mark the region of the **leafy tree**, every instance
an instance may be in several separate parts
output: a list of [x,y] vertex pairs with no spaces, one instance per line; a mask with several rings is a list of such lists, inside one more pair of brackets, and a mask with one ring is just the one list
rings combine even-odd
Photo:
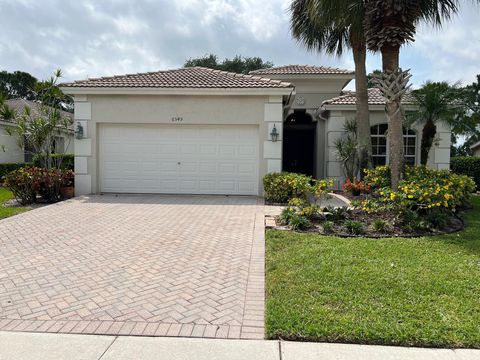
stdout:
[[412,95],[419,108],[418,111],[409,112],[407,116],[407,122],[411,124],[415,123],[423,124],[421,143],[421,152],[420,161],[422,165],[426,165],[428,160],[428,156],[437,132],[437,122],[444,122],[452,126],[461,118],[465,111],[462,99],[462,91],[458,84],[451,85],[446,82],[426,82],[420,89],[412,91]]
[[[416,33],[416,27],[421,22],[428,22],[440,26],[444,20],[448,20],[452,15],[458,13],[461,0],[365,0],[366,11],[365,22],[367,45],[370,50],[382,53],[382,74],[375,76],[376,83],[386,99],[386,113],[389,125],[390,153],[390,161],[392,188],[396,189],[401,177],[403,162],[403,139],[402,135],[403,113],[401,109],[401,101],[404,94],[408,91],[410,74],[399,67],[399,56],[401,46],[413,41]],[[337,0],[340,2],[349,0]]]
[[345,50],[352,49],[355,65],[355,81],[357,102],[356,107],[356,134],[357,156],[361,168],[368,168],[370,164],[371,153],[370,126],[368,101],[366,65],[366,41],[364,33],[364,25],[363,21],[365,14],[364,2],[357,0],[340,1],[334,0],[294,0],[291,4],[290,9],[292,14],[291,19],[291,27],[293,36],[309,49],[326,52],[328,54],[342,55]]
[[[465,111],[462,117],[452,124],[452,156],[461,156],[472,155],[471,146],[480,140],[480,75],[477,75],[477,80],[463,89],[463,103],[465,107]],[[467,139],[464,143],[458,146],[453,146],[456,144],[459,137],[466,137]]]
[[374,80],[375,76],[379,76],[382,72],[381,70],[377,69],[367,75],[367,86],[368,88],[372,88],[376,87],[376,84]]
[[[44,162],[43,167],[48,169],[52,168],[52,161],[50,155],[55,151],[54,146],[55,138],[61,134],[70,131],[71,121],[69,117],[62,116],[59,105],[63,96],[57,85],[57,81],[62,75],[60,70],[57,70],[55,74],[48,80],[41,82],[37,88],[36,96],[40,101],[40,108],[39,113],[33,111],[27,106],[22,113],[17,113],[6,104],[3,99],[0,99],[0,118],[14,122],[16,126],[6,128],[6,132],[11,136],[15,136],[18,147],[26,149],[32,149],[32,155],[38,155]],[[61,159],[58,159],[58,167],[61,167]]]
[[5,71],[0,71],[0,94],[7,99],[14,98],[34,99],[35,95],[33,94],[33,90],[37,83],[37,79],[30,74],[22,71],[16,71],[12,73]]
[[247,74],[251,71],[266,68],[271,68],[273,65],[273,63],[269,61],[265,62],[259,57],[244,57],[237,55],[231,59],[226,58],[223,62],[219,62],[218,57],[213,54],[209,54],[202,57],[196,58],[191,58],[185,62],[184,67],[190,67],[199,66],[219,70],[232,72],[244,74]]

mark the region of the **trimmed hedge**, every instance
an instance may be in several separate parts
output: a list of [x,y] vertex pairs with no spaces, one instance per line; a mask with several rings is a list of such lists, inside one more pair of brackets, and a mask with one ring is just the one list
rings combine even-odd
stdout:
[[27,166],[28,166],[32,165],[28,163],[4,163],[0,164],[0,182],[3,182],[3,177],[11,172]]
[[451,160],[450,167],[452,172],[459,174],[467,175],[473,178],[476,184],[478,190],[480,190],[480,157],[452,157]]
[[[62,170],[74,170],[74,155],[72,154],[50,154],[50,158],[52,159],[52,163],[54,167],[58,168],[57,164],[59,160],[63,157],[63,159],[60,168]],[[37,167],[43,167],[43,159],[44,157],[39,155],[35,155],[33,159],[33,165]]]

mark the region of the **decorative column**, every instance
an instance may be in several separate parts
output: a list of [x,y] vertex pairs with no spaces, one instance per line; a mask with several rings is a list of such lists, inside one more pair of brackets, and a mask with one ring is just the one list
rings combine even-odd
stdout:
[[[264,121],[266,124],[264,137],[263,150],[264,158],[266,161],[266,167],[267,173],[274,172],[278,172],[282,171],[282,155],[283,133],[283,100],[282,96],[270,96],[269,101],[265,103],[264,112]],[[275,142],[271,136],[274,126],[278,135],[278,136]]]
[[75,137],[74,143],[75,159],[74,157],[75,175],[75,196],[90,194],[92,193],[91,173],[89,171],[89,160],[92,155],[92,142],[89,134],[90,132],[89,125],[91,118],[91,104],[87,101],[87,97],[84,95],[76,95],[75,98],[74,110],[75,130],[79,124],[83,129],[83,136],[80,140]]

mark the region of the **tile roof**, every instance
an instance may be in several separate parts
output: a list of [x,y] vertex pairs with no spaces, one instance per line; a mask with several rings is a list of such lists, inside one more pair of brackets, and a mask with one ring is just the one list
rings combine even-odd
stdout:
[[65,87],[109,88],[113,87],[118,88],[210,88],[214,89],[231,88],[289,88],[294,86],[288,83],[277,80],[273,80],[258,76],[240,74],[211,69],[203,67],[190,67],[177,69],[135,74],[131,74],[108,77],[94,78],[59,85]]
[[[35,117],[39,117],[43,115],[41,115],[41,104],[37,101],[27,100],[20,98],[15,99],[11,99],[5,100],[5,103],[11,108],[18,114],[23,113],[25,107],[29,107],[31,111],[31,115]],[[73,124],[73,120],[74,116],[73,113],[67,112],[68,111],[59,110],[60,114],[63,118],[68,118]],[[1,120],[6,121],[6,120],[0,118]]]
[[286,65],[284,66],[261,69],[249,72],[250,74],[261,75],[306,75],[310,74],[314,75],[347,74],[354,74],[354,71],[330,67],[323,66],[303,65]]
[[[322,105],[356,105],[356,99],[355,92],[350,91],[346,91],[341,95],[324,101]],[[370,88],[368,91],[368,101],[369,105],[385,105],[385,99],[381,93],[379,89],[374,88]],[[414,104],[413,98],[410,94],[406,94],[403,98],[402,104],[406,105],[410,105]]]

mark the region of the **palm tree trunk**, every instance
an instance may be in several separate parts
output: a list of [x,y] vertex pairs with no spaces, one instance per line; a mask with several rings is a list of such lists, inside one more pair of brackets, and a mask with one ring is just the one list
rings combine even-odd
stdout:
[[369,168],[371,163],[371,144],[370,125],[368,99],[367,81],[366,62],[366,47],[365,38],[357,42],[352,41],[352,47],[355,66],[356,108],[357,135],[358,147],[358,154],[360,169],[360,176],[362,180],[365,174],[363,170]]
[[427,165],[430,150],[433,144],[434,139],[436,134],[436,126],[432,119],[428,119],[424,126],[422,131],[421,148],[421,165]]
[[[401,99],[395,100],[386,100],[386,114],[388,122],[388,133],[390,157],[389,157],[391,173],[391,185],[393,190],[397,190],[401,177],[403,166],[403,115],[401,111]],[[399,56],[400,46],[388,46],[388,45],[381,48],[382,55],[383,71],[385,73],[392,73],[398,70],[399,66]]]

